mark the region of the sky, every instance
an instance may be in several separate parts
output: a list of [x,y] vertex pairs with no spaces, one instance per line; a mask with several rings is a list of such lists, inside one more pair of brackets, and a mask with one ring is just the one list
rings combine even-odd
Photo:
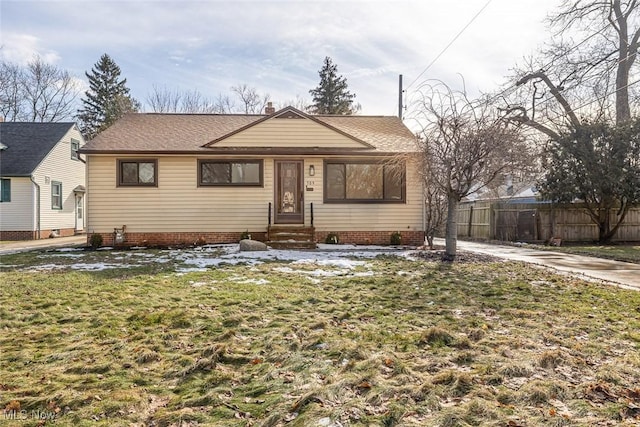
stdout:
[[467,90],[472,93],[493,91],[505,84],[512,68],[539,49],[551,36],[543,20],[559,6],[561,0],[470,0],[344,1],[296,0],[279,1],[157,0],[98,1],[86,0],[1,0],[0,5],[0,59],[24,64],[36,54],[76,76],[86,88],[85,74],[105,52],[119,65],[133,96],[148,110],[147,98],[155,86],[180,91],[195,90],[212,99],[222,94],[230,95],[231,86],[245,84],[269,95],[276,106],[286,104],[297,97],[310,101],[309,91],[319,84],[319,71],[326,56],[330,56],[366,115],[398,115],[398,75],[403,75],[406,102],[415,97],[420,84],[429,79],[439,79],[454,87],[460,87],[463,76]]

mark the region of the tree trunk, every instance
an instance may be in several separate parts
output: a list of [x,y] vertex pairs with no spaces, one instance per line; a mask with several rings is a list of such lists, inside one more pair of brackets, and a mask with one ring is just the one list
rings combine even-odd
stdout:
[[457,250],[457,213],[459,200],[455,195],[449,194],[447,198],[447,216],[445,238],[445,252],[443,260],[448,261],[452,261],[455,259]]
[[432,250],[434,249],[433,241],[434,239],[434,235],[430,233],[427,233],[426,238],[429,249]]

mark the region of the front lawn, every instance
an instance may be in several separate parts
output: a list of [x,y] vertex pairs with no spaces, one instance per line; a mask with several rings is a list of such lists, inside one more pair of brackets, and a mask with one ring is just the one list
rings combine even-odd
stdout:
[[63,426],[197,426],[340,426],[373,425],[430,426],[639,425],[640,416],[640,293],[571,278],[528,265],[469,256],[459,263],[444,264],[410,251],[375,253],[269,252],[268,258],[254,253],[239,258],[226,247],[176,251],[47,251],[2,256],[0,279],[0,401],[2,425],[32,426],[50,423]]

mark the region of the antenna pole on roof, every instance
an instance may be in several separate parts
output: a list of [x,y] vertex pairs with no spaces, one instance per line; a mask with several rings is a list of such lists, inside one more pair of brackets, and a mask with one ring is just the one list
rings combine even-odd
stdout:
[[402,96],[403,88],[403,84],[402,79],[403,81],[403,76],[401,73],[399,76],[399,82],[398,103],[398,117],[402,120],[403,101]]

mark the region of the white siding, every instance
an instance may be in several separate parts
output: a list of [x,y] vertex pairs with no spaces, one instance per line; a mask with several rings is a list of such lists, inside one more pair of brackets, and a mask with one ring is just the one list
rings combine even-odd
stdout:
[[[88,182],[87,231],[107,233],[126,224],[128,232],[216,232],[265,231],[268,223],[268,204],[274,202],[274,158],[264,159],[264,187],[197,187],[197,158],[193,156],[149,156],[158,160],[158,187],[116,187],[117,158],[128,158],[102,155],[91,155],[88,161]],[[421,230],[422,221],[421,188],[414,164],[407,164],[407,181],[406,204],[323,204],[323,158],[304,158],[305,187],[312,187],[313,191],[305,191],[305,224],[310,225],[310,202],[314,203],[315,225],[318,231],[339,231],[344,230],[359,231]],[[315,177],[308,176],[310,164],[315,166]]]
[[309,119],[298,119],[272,118],[222,140],[214,144],[213,147],[289,147],[297,148],[302,147],[315,147],[330,148],[334,147],[347,148],[366,148],[367,146]]
[[[56,145],[36,169],[33,174],[35,180],[40,187],[40,230],[75,228],[76,210],[74,188],[79,185],[85,186],[85,164],[78,160],[72,160],[70,143],[72,138],[83,144],[83,138],[74,126]],[[51,190],[51,185],[54,181],[62,183],[62,189],[63,209],[52,209]]]
[[32,231],[35,229],[34,222],[34,186],[28,177],[7,177],[11,182],[11,200],[8,202],[0,202],[0,230],[5,231]]

